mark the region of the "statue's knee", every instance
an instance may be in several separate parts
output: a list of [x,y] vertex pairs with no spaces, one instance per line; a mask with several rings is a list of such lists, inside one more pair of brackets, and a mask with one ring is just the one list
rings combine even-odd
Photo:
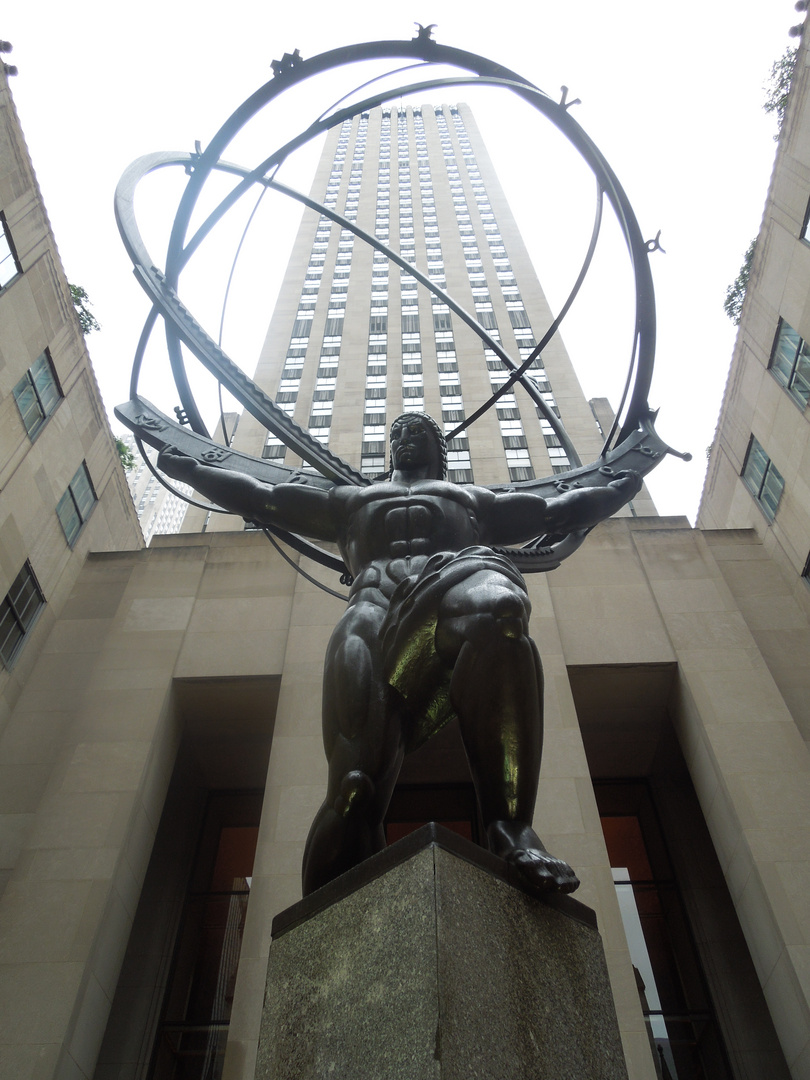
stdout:
[[519,613],[495,615],[495,627],[498,634],[502,637],[510,639],[519,639],[525,636],[528,628],[525,616]]
[[345,817],[355,808],[362,806],[370,802],[375,792],[375,786],[369,776],[360,770],[353,770],[345,775],[342,781],[339,793],[334,802],[334,809],[340,816]]
[[512,592],[501,594],[493,605],[491,611],[495,629],[499,636],[507,638],[523,638],[528,632],[529,611],[521,596]]

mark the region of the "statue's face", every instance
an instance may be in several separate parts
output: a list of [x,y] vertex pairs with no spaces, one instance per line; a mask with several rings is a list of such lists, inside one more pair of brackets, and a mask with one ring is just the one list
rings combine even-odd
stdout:
[[391,455],[394,468],[400,470],[416,469],[433,464],[436,451],[433,434],[422,420],[417,417],[396,422],[391,429]]

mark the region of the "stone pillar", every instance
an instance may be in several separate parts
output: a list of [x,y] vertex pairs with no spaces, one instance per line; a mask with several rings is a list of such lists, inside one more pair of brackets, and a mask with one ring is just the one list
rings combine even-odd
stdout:
[[627,1076],[601,942],[592,910],[569,897],[532,898],[506,880],[506,865],[483,850],[432,823],[275,917],[255,1080],[548,1080],[626,1080]]

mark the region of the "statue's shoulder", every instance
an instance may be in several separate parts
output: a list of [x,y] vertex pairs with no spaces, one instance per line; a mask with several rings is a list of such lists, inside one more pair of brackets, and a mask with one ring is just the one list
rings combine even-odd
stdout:
[[451,484],[451,486],[457,494],[458,499],[477,509],[482,509],[488,507],[494,503],[495,499],[495,494],[490,488],[472,484]]
[[457,484],[453,482],[444,480],[425,480],[412,488],[414,494],[448,500],[461,505],[471,512],[480,512],[485,510],[494,503],[495,495],[490,489],[471,484]]
[[379,481],[366,486],[344,485],[336,485],[331,491],[331,498],[335,504],[350,508],[356,507],[406,491],[405,485],[395,484],[389,481]]

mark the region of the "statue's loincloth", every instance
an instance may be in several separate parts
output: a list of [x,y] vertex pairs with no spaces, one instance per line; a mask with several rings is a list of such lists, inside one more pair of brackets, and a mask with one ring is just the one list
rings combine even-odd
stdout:
[[406,700],[410,721],[406,735],[406,752],[414,750],[454,717],[449,695],[450,669],[437,653],[435,639],[440,604],[450,589],[481,571],[494,573],[506,578],[526,596],[526,587],[522,576],[512,561],[484,546],[472,546],[457,552],[440,552],[430,558],[420,572],[403,580],[394,591],[380,632],[385,680]]

